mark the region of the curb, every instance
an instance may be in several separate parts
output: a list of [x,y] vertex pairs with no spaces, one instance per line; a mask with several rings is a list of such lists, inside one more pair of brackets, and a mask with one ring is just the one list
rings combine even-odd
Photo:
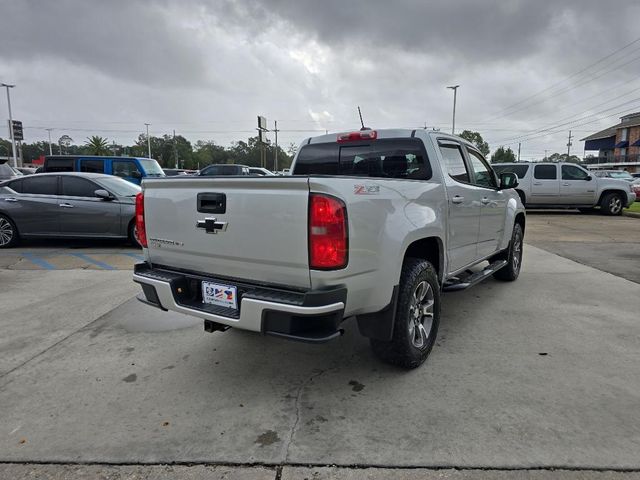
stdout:
[[630,217],[636,218],[640,218],[640,213],[634,212],[623,211],[623,215]]

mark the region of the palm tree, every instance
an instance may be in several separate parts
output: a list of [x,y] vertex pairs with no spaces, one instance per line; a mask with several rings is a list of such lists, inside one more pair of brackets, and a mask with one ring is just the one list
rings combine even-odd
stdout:
[[90,154],[95,155],[107,155],[110,153],[108,147],[108,139],[98,136],[92,136],[84,143],[88,148]]

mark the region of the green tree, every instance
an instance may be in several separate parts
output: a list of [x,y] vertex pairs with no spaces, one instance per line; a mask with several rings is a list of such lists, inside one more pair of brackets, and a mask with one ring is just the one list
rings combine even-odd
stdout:
[[111,154],[108,147],[108,139],[101,137],[96,135],[89,137],[85,143],[89,154],[94,155],[100,155],[102,156]]
[[499,163],[516,162],[516,158],[514,153],[512,149],[501,146],[495,151],[491,157],[491,163]]
[[196,167],[202,168],[207,165],[212,164],[221,164],[228,163],[229,155],[225,148],[214,143],[216,142],[210,141],[198,140],[194,146],[194,152],[193,159],[196,164]]
[[580,158],[574,155],[570,155],[570,156],[565,153],[561,154],[557,153],[552,154],[546,158],[546,161],[555,162],[581,163],[581,162]]
[[475,145],[478,149],[485,157],[489,155],[490,149],[488,144],[483,138],[479,132],[473,132],[469,130],[465,130],[458,135],[464,139]]

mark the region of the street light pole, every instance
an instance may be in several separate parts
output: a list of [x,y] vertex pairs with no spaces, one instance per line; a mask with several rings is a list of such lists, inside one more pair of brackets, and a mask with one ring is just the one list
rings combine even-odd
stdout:
[[49,147],[49,155],[53,155],[52,150],[51,132],[54,129],[50,128],[45,129],[48,131]]
[[2,83],[1,85],[6,88],[7,96],[8,107],[9,117],[9,128],[12,145],[13,163],[13,167],[17,167],[17,159],[16,146],[13,129],[13,124],[11,108],[10,97],[9,89],[16,87],[13,85]]
[[145,123],[146,127],[147,140],[148,146],[148,156],[147,158],[151,159],[151,150],[149,132],[149,128],[150,124],[149,123]]
[[452,134],[455,134],[455,126],[456,106],[457,94],[457,90],[460,86],[461,85],[457,85],[453,86],[449,86],[445,88],[452,89],[454,92],[453,109],[452,130]]

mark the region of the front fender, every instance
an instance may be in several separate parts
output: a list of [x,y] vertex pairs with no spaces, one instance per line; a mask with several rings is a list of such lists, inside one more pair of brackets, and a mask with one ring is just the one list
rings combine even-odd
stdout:
[[507,201],[504,223],[503,236],[499,244],[499,249],[502,250],[508,248],[511,239],[516,217],[520,213],[524,213],[525,211],[519,196],[513,189],[510,193],[510,197]]

